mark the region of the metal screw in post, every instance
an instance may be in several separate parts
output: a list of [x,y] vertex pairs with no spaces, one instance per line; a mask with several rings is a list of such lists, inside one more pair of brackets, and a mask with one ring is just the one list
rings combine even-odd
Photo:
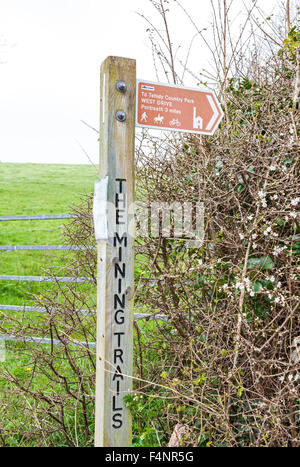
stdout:
[[121,80],[116,82],[116,87],[119,92],[125,93],[127,89],[127,86],[125,82]]
[[120,122],[124,122],[126,119],[126,114],[123,110],[119,110],[115,113],[117,114],[115,115],[117,120]]

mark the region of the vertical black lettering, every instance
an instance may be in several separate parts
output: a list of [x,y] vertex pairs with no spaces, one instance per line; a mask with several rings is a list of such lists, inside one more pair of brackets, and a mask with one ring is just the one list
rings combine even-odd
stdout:
[[117,309],[118,307],[125,308],[125,294],[122,294],[122,296],[121,300],[118,294],[114,294],[114,309]]
[[[116,324],[123,324],[125,320],[124,315],[124,310],[119,309],[119,310],[116,311],[114,317]],[[120,315],[122,316],[119,316]]]
[[[123,408],[121,403],[118,399],[120,392],[121,381],[124,379],[121,366],[124,364],[124,352],[121,346],[121,342],[125,333],[123,332],[114,332],[114,334],[117,338],[117,348],[114,344],[113,353],[113,362],[116,368],[112,379],[117,394],[112,396],[112,410],[113,414],[112,419],[112,427],[115,429],[120,429],[123,425],[122,414]],[[126,305],[125,294],[121,294],[122,288],[122,279],[124,279],[126,274],[126,267],[125,263],[122,263],[123,255],[122,247],[127,247],[127,233],[120,235],[116,232],[114,236],[114,247],[118,247],[118,260],[119,264],[115,263],[114,275],[117,282],[118,293],[114,293],[114,307],[115,311],[114,318],[115,323],[119,325],[123,324],[125,320],[124,309]],[[115,200],[116,216],[115,220],[117,225],[125,225],[126,203],[126,189],[125,185],[126,179],[120,178],[116,178],[117,188],[116,186]]]
[[116,368],[116,370],[112,379],[114,382],[115,380],[115,379],[119,378],[123,380],[124,379],[123,375],[121,371],[121,369],[119,365],[117,365]]
[[119,277],[118,276],[118,272],[120,274],[122,278],[125,278],[125,270],[126,266],[124,262],[122,265],[122,270],[121,267],[120,268],[119,264],[115,263],[115,278]]
[[121,238],[119,236],[117,232],[115,233],[114,242],[114,246],[116,246],[116,244],[117,240],[120,245],[121,245],[124,239],[124,246],[127,247],[127,235],[128,234],[124,233]]
[[116,209],[116,224],[119,225],[123,225],[126,223],[119,220],[121,219],[121,220],[123,219],[124,221],[123,214],[126,211],[122,209]]
[[121,195],[117,193],[115,195],[115,205],[117,209],[119,207],[119,203],[121,203],[121,205],[122,203],[124,210],[126,205],[125,200],[125,194]]
[[125,182],[126,180],[127,179],[116,178],[116,181],[120,182],[119,183],[119,192],[122,193],[122,182]]
[[118,397],[114,395],[113,398],[113,405],[112,403],[113,407],[113,411],[115,412],[116,411],[121,411],[124,409],[121,407],[116,407],[116,397]]
[[123,332],[115,332],[114,335],[117,336],[118,336],[118,347],[122,346],[121,345],[121,335],[122,335],[126,334]]
[[124,362],[123,361],[122,355],[123,357],[123,350],[121,349],[114,349],[114,364],[117,364],[117,359],[120,359],[120,361],[123,365]]
[[123,424],[122,419],[122,414],[118,413],[116,414],[114,414],[112,418],[114,422],[112,425],[112,427],[116,429],[120,428]]

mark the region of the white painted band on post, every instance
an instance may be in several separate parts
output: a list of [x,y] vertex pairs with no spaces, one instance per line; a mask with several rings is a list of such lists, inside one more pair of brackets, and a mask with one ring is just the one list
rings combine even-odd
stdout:
[[108,239],[108,230],[107,207],[107,199],[108,179],[107,175],[104,179],[96,181],[94,187],[93,213],[94,228],[95,236],[96,241],[104,240],[104,241]]

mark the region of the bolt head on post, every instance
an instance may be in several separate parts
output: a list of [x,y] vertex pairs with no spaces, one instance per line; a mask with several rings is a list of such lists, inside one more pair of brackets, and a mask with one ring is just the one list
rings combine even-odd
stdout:
[[117,80],[116,87],[119,92],[125,93],[127,89],[127,86],[125,82],[121,80],[119,80],[118,82]]
[[120,122],[124,122],[126,119],[126,113],[122,110],[118,110],[116,113],[116,119]]

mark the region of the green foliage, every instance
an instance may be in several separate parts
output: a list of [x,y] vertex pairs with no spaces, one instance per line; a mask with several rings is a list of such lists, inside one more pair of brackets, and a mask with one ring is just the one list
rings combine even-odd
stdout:
[[248,266],[250,270],[253,269],[270,270],[274,268],[275,264],[271,257],[269,256],[263,256],[265,257],[257,258],[250,258],[248,261]]
[[166,431],[166,427],[160,424],[161,414],[165,412],[166,404],[163,399],[155,397],[154,395],[131,394],[124,397],[127,406],[130,410],[133,418],[133,432],[134,434],[132,447],[154,447],[163,445]]
[[285,52],[286,52],[292,64],[296,64],[296,59],[297,51],[299,51],[300,45],[300,27],[295,25],[295,27],[294,25],[290,31],[289,30],[288,36],[283,42],[283,46],[278,52],[279,57],[282,57]]

